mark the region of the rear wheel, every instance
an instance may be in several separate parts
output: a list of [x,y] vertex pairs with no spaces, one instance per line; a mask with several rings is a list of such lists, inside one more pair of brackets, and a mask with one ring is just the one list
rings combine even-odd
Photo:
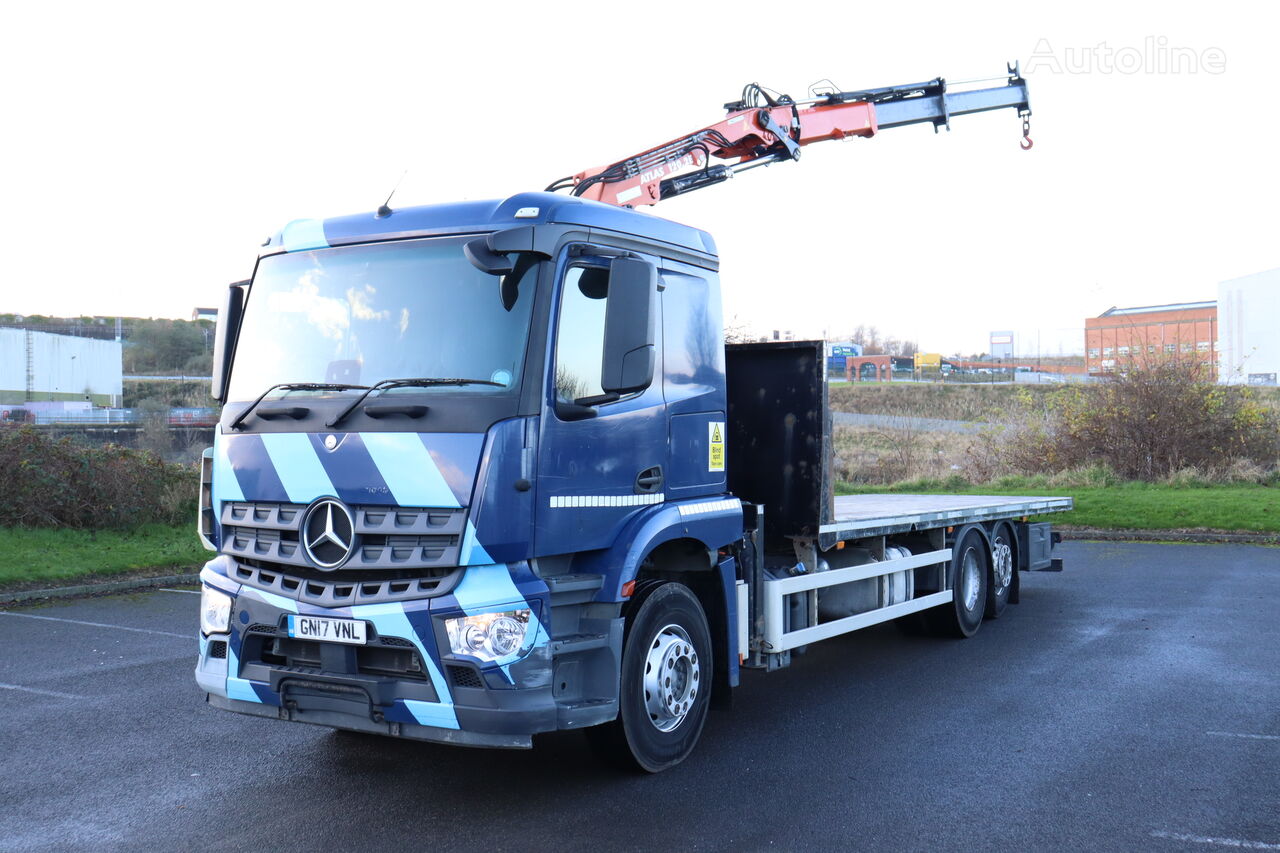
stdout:
[[989,568],[986,547],[982,537],[976,530],[970,530],[958,544],[954,551],[953,566],[953,582],[954,598],[951,607],[939,608],[939,613],[941,633],[962,638],[971,637],[981,625],[987,602],[989,575]]
[[1016,572],[1011,531],[1007,525],[1001,524],[994,529],[991,541],[991,574],[987,597],[985,617],[991,619],[999,617],[1009,602]]
[[709,630],[703,609],[691,590],[679,583],[651,583],[637,589],[630,604],[624,642],[619,701],[619,719],[587,731],[593,745],[613,761],[656,773],[681,762],[691,753],[705,724],[714,673]]

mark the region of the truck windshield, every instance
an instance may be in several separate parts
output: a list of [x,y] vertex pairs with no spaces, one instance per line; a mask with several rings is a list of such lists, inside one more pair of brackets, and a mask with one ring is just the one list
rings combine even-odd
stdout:
[[[385,393],[504,394],[518,386],[527,340],[534,286],[530,275],[510,309],[504,308],[497,279],[476,269],[462,254],[463,238],[439,238],[323,249],[277,255],[261,260],[251,288],[236,348],[229,400],[253,400],[275,383],[322,383],[369,386],[382,380],[415,377],[483,379],[485,383],[401,387]],[[354,393],[323,390],[304,393]]]

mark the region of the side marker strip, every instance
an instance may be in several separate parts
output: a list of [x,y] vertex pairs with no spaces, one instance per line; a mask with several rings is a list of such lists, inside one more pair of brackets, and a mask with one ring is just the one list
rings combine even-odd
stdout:
[[661,493],[655,494],[625,495],[578,495],[554,496],[550,498],[550,508],[579,508],[624,507],[662,504],[665,500],[665,495]]
[[721,512],[737,511],[741,510],[741,502],[737,499],[727,499],[717,501],[692,504],[681,504],[678,508],[681,516],[687,517],[697,515]]

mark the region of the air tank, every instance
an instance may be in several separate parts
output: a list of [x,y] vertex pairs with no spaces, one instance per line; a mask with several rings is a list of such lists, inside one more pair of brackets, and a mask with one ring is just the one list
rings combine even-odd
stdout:
[[[914,572],[910,569],[818,590],[818,606],[820,621],[828,622],[910,600],[914,594]],[[819,570],[833,570],[879,562],[872,550],[862,547],[849,547],[828,553],[820,563]],[[907,548],[899,546],[885,546],[884,559],[890,560],[908,557],[912,554]]]

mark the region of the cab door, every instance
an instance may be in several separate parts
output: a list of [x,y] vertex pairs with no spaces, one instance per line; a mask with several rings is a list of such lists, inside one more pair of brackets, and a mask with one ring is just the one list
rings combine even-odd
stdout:
[[[535,512],[535,555],[548,555],[597,549],[611,546],[622,526],[637,513],[664,502],[667,421],[661,381],[661,321],[654,261],[602,248],[570,247],[559,260],[539,444],[537,508]],[[616,389],[622,384],[638,382],[648,376],[644,386]],[[645,330],[650,349],[645,353]]]

